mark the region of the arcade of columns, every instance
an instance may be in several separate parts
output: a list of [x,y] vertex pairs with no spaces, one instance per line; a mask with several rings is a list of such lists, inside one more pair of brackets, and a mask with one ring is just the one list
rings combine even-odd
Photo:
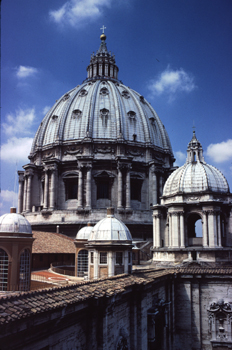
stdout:
[[[56,192],[58,181],[58,162],[53,162],[45,165],[43,170],[44,176],[44,181],[43,192],[40,199],[40,205],[43,206],[43,210],[52,210],[56,209]],[[90,210],[92,206],[91,197],[92,162],[82,162],[78,160],[78,191],[77,195],[78,201],[78,209],[86,208],[85,209]],[[19,179],[18,213],[27,212],[31,212],[33,207],[32,198],[32,182],[36,167],[33,165],[28,165],[24,167],[26,171],[18,171]],[[125,197],[125,210],[131,210],[131,188],[130,179],[132,166],[131,162],[123,162],[117,161],[118,181],[118,193],[117,206],[119,210],[124,209],[123,200],[123,184],[125,179],[126,190]],[[163,173],[161,167],[156,167],[153,161],[150,164],[149,180],[152,193],[151,199],[154,205],[158,203],[158,198],[162,195],[162,191],[164,183]],[[85,187],[83,172],[86,171],[86,185]],[[150,204],[149,202],[148,209]]]
[[[202,244],[203,247],[208,248],[222,247],[221,211],[218,209],[210,209],[204,208],[201,212],[202,222],[202,235],[203,239]],[[167,244],[169,248],[185,248],[188,244],[186,233],[187,230],[185,226],[185,215],[184,211],[168,211],[167,216],[167,220],[164,221],[167,226],[168,232],[168,244]],[[153,213],[153,242],[155,248],[162,248],[162,239],[165,239],[164,235],[162,235],[162,222],[164,218],[161,210],[155,209]]]

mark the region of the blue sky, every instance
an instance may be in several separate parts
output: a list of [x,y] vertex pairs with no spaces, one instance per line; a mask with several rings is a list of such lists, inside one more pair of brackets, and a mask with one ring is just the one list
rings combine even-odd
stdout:
[[155,109],[168,132],[177,161],[177,166],[185,163],[187,143],[191,140],[193,124],[195,125],[197,138],[201,141],[204,151],[205,160],[222,171],[232,188],[232,62],[232,0],[68,0],[2,0],[1,9],[2,22],[1,63],[1,214],[9,211],[9,207],[17,204],[17,185],[16,170],[22,170],[22,165],[27,164],[32,140],[41,121],[46,112],[60,96],[82,82],[86,77],[86,68],[89,63],[91,53],[99,48],[102,24],[106,27],[107,44],[108,50],[114,52],[119,70],[119,79],[145,97]]

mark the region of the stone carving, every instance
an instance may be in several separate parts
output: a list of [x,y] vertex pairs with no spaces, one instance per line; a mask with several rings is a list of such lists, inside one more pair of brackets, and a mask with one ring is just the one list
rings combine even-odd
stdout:
[[55,157],[55,154],[51,152],[50,152],[46,154],[45,154],[42,159],[43,160],[47,160]]
[[133,156],[142,156],[145,154],[143,152],[137,149],[130,149],[126,151],[126,154],[129,154]]
[[107,123],[109,115],[109,110],[105,108],[104,108],[100,110],[100,115],[102,119],[102,122],[105,127],[107,126]]
[[231,337],[232,315],[232,305],[228,302],[226,302],[222,299],[218,301],[211,303],[209,309],[206,311],[208,311],[208,315],[209,333],[211,336],[212,340],[219,342],[224,342],[228,341]]
[[115,153],[115,149],[110,146],[102,146],[98,147],[95,147],[94,149],[94,153],[104,153],[102,154],[111,153]]
[[69,148],[68,146],[64,152],[64,155],[71,154],[69,155],[74,155],[79,153],[82,154],[83,152],[83,148],[81,147],[70,146]]
[[189,198],[188,196],[187,201],[196,201],[200,200],[200,197],[194,196],[190,197]]

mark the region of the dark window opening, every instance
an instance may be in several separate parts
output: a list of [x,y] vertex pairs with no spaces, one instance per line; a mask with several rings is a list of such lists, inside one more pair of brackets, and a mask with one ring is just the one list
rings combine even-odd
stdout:
[[131,200],[134,200],[141,201],[141,193],[142,181],[140,180],[131,178]]
[[107,264],[107,252],[100,252],[100,264]]
[[73,199],[77,199],[78,191],[78,178],[68,178],[70,179],[65,179],[65,184],[66,196],[66,200]]
[[123,253],[121,252],[116,252],[116,264],[122,265],[123,261]]
[[90,255],[90,263],[93,264],[94,262],[94,252],[91,252]]
[[97,185],[97,199],[110,199],[110,195],[109,182],[108,180],[101,180],[103,181],[99,181]]

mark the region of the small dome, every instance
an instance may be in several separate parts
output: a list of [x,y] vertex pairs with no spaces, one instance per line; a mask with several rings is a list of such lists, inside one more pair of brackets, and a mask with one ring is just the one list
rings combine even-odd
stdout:
[[216,168],[211,165],[207,164],[204,160],[202,147],[199,141],[197,140],[194,131],[193,137],[188,146],[187,155],[187,160],[185,164],[181,167],[176,170],[170,175],[165,184],[163,192],[163,196],[169,196],[178,193],[207,192],[207,191],[219,193],[229,193],[229,187],[226,179],[222,173]]
[[88,241],[132,241],[132,237],[130,232],[126,225],[122,222],[120,220],[116,219],[112,213],[108,213],[106,218],[103,219],[98,222],[93,228],[89,238]]
[[86,240],[88,239],[93,228],[93,226],[86,226],[82,228],[81,228],[78,232],[76,236],[76,240]]
[[19,233],[23,233],[32,234],[32,231],[30,223],[26,220],[26,218],[19,214],[13,213],[7,213],[9,214],[5,214],[0,217],[0,232]]

